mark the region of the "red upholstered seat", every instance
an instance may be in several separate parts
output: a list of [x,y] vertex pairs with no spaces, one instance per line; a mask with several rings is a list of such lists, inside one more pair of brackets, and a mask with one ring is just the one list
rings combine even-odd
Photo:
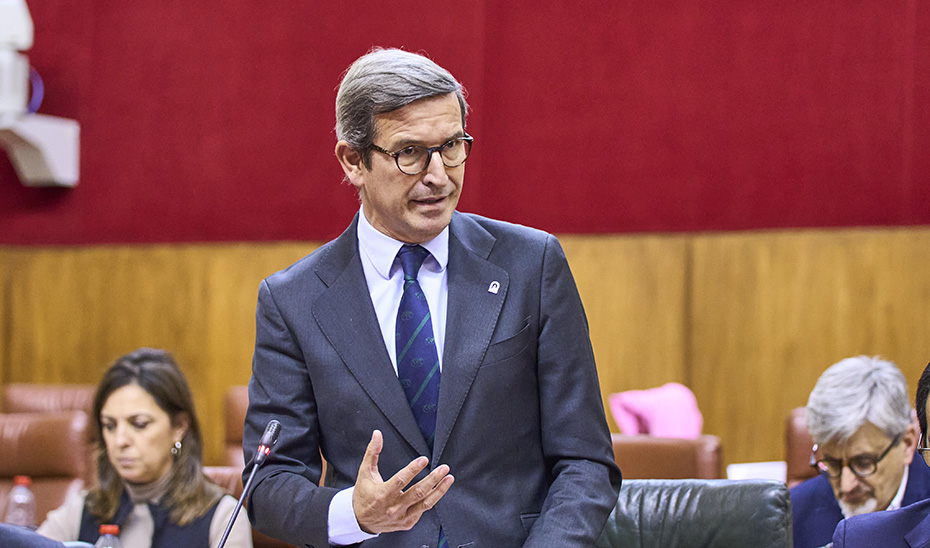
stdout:
[[0,516],[5,513],[8,495],[15,475],[26,475],[32,478],[31,488],[36,498],[36,522],[41,523],[48,512],[60,506],[70,494],[80,491],[85,485],[85,475],[87,463],[83,449],[87,441],[88,415],[82,411],[61,411],[57,412],[0,414],[0,446],[2,453],[0,460]]
[[667,438],[645,435],[611,434],[615,459],[622,472],[624,479],[717,479],[722,478],[722,452],[719,438],[712,435],[702,435],[695,439]]
[[811,451],[814,443],[806,425],[806,407],[799,407],[791,410],[786,421],[786,482],[789,488],[805,480],[815,476],[817,472],[810,464]]

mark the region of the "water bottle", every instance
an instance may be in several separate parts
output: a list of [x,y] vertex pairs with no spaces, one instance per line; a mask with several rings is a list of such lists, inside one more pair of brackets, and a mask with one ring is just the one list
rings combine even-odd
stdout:
[[119,539],[119,525],[104,524],[99,527],[100,536],[95,544],[95,548],[122,548],[122,545]]
[[25,527],[36,528],[36,504],[34,495],[30,489],[31,479],[29,476],[14,476],[14,487],[10,490],[6,511],[5,522],[9,524]]

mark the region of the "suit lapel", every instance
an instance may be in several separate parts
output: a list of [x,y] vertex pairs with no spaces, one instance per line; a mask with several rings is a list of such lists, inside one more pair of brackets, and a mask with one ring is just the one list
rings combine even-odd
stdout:
[[427,445],[417,425],[390,361],[370,298],[358,250],[356,231],[357,215],[352,224],[335,242],[318,266],[316,273],[327,288],[313,304],[313,316],[324,334],[356,380],[402,436],[422,455],[428,454]]
[[[507,293],[510,278],[505,270],[487,260],[495,241],[494,237],[470,218],[455,212],[450,227],[450,253],[448,267],[448,299],[445,346],[443,356],[433,462],[438,462],[489,344]],[[495,293],[488,288],[496,281],[499,285]]]
[[925,464],[917,453],[909,466],[908,478],[901,504],[902,507],[923,500],[930,491],[930,475]]
[[[923,519],[912,529],[904,535],[904,538],[910,548],[927,548],[930,544],[930,514]],[[917,513],[916,509],[913,513]]]

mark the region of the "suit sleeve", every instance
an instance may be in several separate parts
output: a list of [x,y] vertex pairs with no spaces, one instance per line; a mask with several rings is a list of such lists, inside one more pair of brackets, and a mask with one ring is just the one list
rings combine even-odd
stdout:
[[543,263],[540,303],[540,324],[537,365],[539,387],[543,451],[552,481],[540,515],[536,521],[525,544],[527,548],[593,546],[616,503],[621,481],[620,471],[614,462],[609,431],[607,426],[587,324],[582,304],[562,248],[554,237],[548,236]]
[[832,548],[843,548],[845,544],[846,529],[847,521],[844,519],[839,522],[834,532],[832,540]]
[[[248,513],[254,526],[263,533],[299,546],[322,547],[329,546],[327,524],[329,503],[338,490],[318,486],[322,465],[319,449],[319,430],[316,404],[303,353],[291,328],[281,314],[266,279],[260,284],[256,317],[256,337],[252,375],[249,386],[249,408],[246,416],[243,440],[246,462],[250,460],[268,421],[276,418],[282,426],[278,442],[253,480],[254,488],[247,502]],[[247,464],[243,477],[246,482],[253,466]]]

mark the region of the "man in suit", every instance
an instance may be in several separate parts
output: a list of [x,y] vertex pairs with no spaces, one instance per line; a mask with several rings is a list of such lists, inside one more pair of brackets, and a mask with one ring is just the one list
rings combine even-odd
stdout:
[[893,363],[873,357],[859,356],[840,361],[826,370],[819,379],[809,398],[806,415],[808,428],[815,443],[811,457],[821,474],[792,488],[791,494],[795,548],[812,548],[830,543],[835,527],[844,517],[899,508],[930,496],[930,470],[914,456],[918,440],[918,430],[913,420],[905,377]]
[[[272,418],[282,422],[282,434],[266,465],[258,470],[247,510],[258,530],[295,544],[313,547],[359,544],[363,547],[592,547],[616,501],[621,477],[613,456],[583,307],[561,247],[555,237],[536,230],[455,211],[472,140],[465,131],[466,104],[461,86],[446,70],[422,56],[398,50],[376,50],[358,59],[345,74],[337,95],[336,155],[348,180],[359,193],[362,208],[342,235],[259,285],[257,331],[244,440],[245,449],[256,447],[265,424]],[[325,487],[320,487],[321,453],[327,464]]]
[[[925,499],[895,511],[876,513],[853,517],[841,521],[837,527],[833,536],[833,547],[838,548],[874,547],[879,546],[886,548],[917,548],[930,546],[930,500]],[[923,469],[930,465],[930,450],[927,446],[928,429],[927,405],[930,394],[930,365],[928,365],[919,379],[915,401],[921,434],[921,442],[918,450],[924,457],[915,459]]]

